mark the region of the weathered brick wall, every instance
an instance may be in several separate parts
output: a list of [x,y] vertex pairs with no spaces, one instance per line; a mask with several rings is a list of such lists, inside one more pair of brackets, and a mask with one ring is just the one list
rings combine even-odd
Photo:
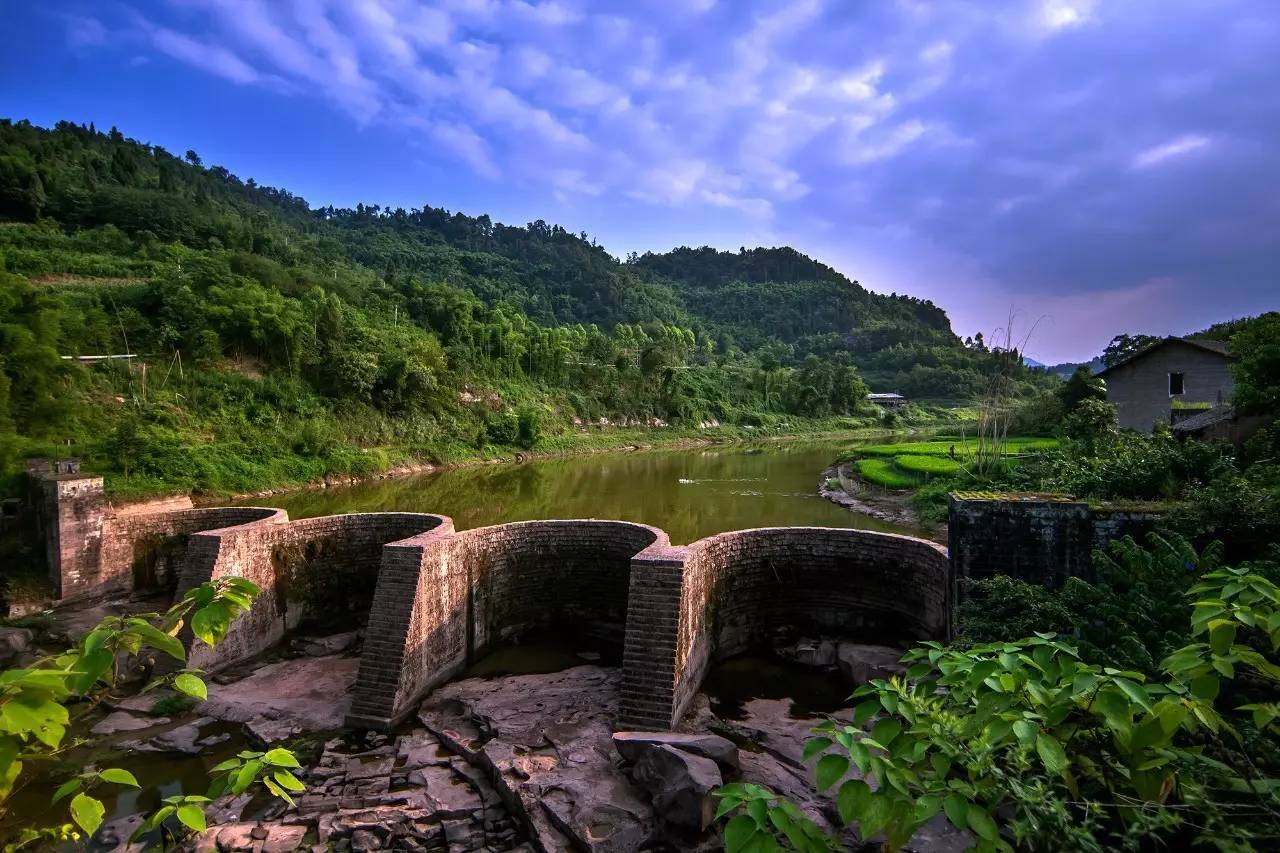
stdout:
[[682,550],[644,554],[634,561],[623,679],[623,724],[667,729],[680,718],[712,662],[757,647],[769,647],[780,628],[889,642],[948,637],[950,621],[949,568],[945,549],[921,539],[866,531],[820,528],[767,528],[727,533],[701,540]]
[[619,521],[559,520],[523,522],[424,536],[386,546],[350,720],[350,724],[385,727],[411,709],[411,702],[426,690],[455,674],[494,645],[555,626],[621,643],[624,636],[632,556],[652,543],[668,544],[666,534],[652,527]]
[[437,527],[445,520],[440,516],[412,513],[357,513],[289,521],[284,511],[276,511],[270,517],[224,529],[191,534],[177,595],[205,581],[227,576],[246,577],[264,589],[249,612],[237,618],[222,643],[212,648],[190,638],[189,664],[212,671],[268,649],[308,614],[308,584],[319,581],[348,590],[347,612],[362,609],[361,600],[372,602],[384,545]]
[[40,504],[38,512],[45,535],[46,559],[56,598],[64,599],[88,596],[96,593],[102,540],[102,526],[107,510],[102,478],[77,474],[42,473],[37,473],[40,492]]
[[1069,576],[1094,581],[1092,552],[1127,534],[1142,542],[1154,528],[1159,514],[1145,510],[1097,507],[1065,497],[995,493],[959,493],[951,496],[949,515],[949,548],[957,602],[964,596],[964,580],[1004,575],[1051,588],[1059,588]]
[[95,585],[103,592],[162,586],[175,581],[185,559],[187,539],[191,533],[234,526],[273,516],[273,509],[245,507],[191,508],[147,513],[131,506],[127,512],[111,512],[103,518],[98,571]]

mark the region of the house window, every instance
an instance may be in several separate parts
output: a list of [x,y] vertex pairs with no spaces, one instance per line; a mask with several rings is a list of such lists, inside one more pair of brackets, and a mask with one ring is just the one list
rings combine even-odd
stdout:
[[1169,372],[1169,395],[1173,396],[1184,394],[1184,373],[1180,372]]

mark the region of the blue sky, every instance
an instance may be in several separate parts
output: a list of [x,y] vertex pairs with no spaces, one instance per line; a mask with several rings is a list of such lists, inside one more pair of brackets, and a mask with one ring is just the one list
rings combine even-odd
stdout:
[[438,205],[518,224],[540,218],[592,235],[616,255],[683,245],[794,245],[876,290],[926,296],[946,308],[960,334],[995,330],[1013,308],[1023,331],[1038,320],[1027,351],[1043,361],[1088,358],[1118,332],[1177,333],[1280,306],[1280,7],[1278,0],[875,0],[662,0],[588,3],[575,0],[185,0],[10,3],[0,35],[0,115],[48,124],[61,119],[94,123],[179,152],[191,148],[240,175],[297,192],[314,204]]

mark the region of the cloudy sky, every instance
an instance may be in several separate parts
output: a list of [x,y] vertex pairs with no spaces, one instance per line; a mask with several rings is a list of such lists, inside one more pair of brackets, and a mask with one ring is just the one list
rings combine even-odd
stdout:
[[643,0],[612,2],[568,0],[187,0],[7,3],[0,37],[0,115],[48,124],[60,119],[91,122],[179,152],[189,148],[245,177],[291,189],[317,204],[432,204],[520,224],[540,217],[592,235],[615,254],[684,245],[794,245],[876,290],[927,296],[947,309],[961,335],[996,328],[1015,309],[1023,329],[1040,320],[1027,351],[1044,361],[1088,358],[1118,332],[1177,333],[1280,306],[1280,6],[1278,0]]

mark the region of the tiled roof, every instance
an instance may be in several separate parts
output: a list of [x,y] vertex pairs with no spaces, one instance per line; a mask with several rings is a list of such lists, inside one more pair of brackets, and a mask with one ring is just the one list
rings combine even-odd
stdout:
[[1100,371],[1096,375],[1102,376],[1121,366],[1132,362],[1172,342],[1178,342],[1188,345],[1226,357],[1230,357],[1227,343],[1222,341],[1176,337],[1168,337],[1163,340],[1123,360]]
[[1234,411],[1231,405],[1220,405],[1181,421],[1173,426],[1174,432],[1196,432],[1223,421],[1231,419],[1234,415]]

